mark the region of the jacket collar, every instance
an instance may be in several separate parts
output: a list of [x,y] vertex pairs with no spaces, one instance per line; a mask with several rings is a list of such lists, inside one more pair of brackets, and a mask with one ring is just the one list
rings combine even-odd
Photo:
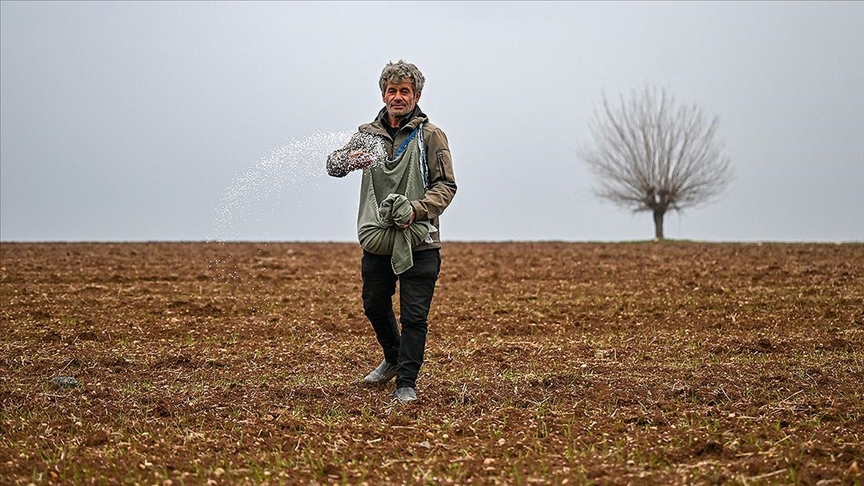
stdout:
[[[409,116],[405,117],[402,121],[399,127],[394,131],[397,132],[406,127],[412,130],[418,126],[421,123],[428,121],[428,117],[422,111],[418,104]],[[383,107],[379,112],[375,120],[385,131],[393,131],[394,127],[390,127],[388,121],[386,107]]]

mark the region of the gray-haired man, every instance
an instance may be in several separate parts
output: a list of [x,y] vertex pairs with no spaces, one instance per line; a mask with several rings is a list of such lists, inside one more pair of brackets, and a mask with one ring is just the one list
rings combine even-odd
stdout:
[[[448,142],[443,130],[430,123],[417,104],[426,80],[415,65],[401,61],[384,66],[379,82],[384,106],[373,121],[360,126],[357,133],[345,147],[332,153],[327,160],[328,175],[341,178],[353,170],[362,169],[360,210],[358,216],[358,235],[363,251],[361,266],[363,285],[362,295],[365,314],[372,325],[385,357],[379,366],[364,378],[364,383],[381,385],[397,378],[393,398],[401,403],[416,400],[416,382],[424,357],[430,307],[441,264],[439,217],[452,201],[457,189]],[[398,280],[400,291],[400,331],[392,305]]]

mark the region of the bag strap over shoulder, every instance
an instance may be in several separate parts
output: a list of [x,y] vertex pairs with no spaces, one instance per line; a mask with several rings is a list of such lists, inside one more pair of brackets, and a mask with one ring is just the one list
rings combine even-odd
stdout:
[[[397,150],[392,159],[395,161],[402,154],[409,144],[412,141],[418,130],[422,128],[422,123],[420,126],[414,129],[400,146]],[[422,142],[422,132],[420,141]]]
[[421,180],[422,180],[424,191],[429,189],[428,173],[428,169],[426,153],[426,147],[423,135],[423,125],[424,124],[420,123],[416,130],[419,130],[419,137],[418,142],[420,153],[420,160],[419,160]]

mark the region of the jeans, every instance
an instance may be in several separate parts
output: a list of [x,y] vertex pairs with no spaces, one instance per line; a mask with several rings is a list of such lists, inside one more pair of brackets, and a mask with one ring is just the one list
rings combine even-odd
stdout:
[[[361,263],[362,283],[362,295],[365,314],[372,325],[387,362],[397,366],[396,386],[414,388],[424,356],[428,324],[428,316],[441,264],[440,250],[432,249],[413,253],[413,267],[398,276],[392,271],[390,255],[377,255],[364,251]],[[400,312],[401,334],[397,324],[391,299],[395,294],[397,279],[400,287]]]

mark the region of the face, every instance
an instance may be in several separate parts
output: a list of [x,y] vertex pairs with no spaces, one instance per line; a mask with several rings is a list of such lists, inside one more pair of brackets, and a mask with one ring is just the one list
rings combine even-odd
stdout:
[[415,93],[412,82],[408,79],[404,79],[398,83],[387,82],[382,97],[387,109],[388,114],[392,121],[403,118],[412,112],[420,98],[420,94]]

